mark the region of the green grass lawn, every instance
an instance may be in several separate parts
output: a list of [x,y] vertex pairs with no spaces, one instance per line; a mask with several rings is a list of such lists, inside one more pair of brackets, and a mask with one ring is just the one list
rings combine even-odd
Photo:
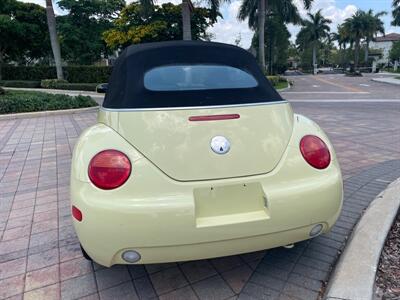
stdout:
[[274,84],[274,88],[278,90],[281,89],[287,88],[288,86],[288,82],[286,81],[280,81]]
[[0,114],[5,114],[29,112],[53,110],[71,109],[78,108],[93,107],[98,105],[90,96],[73,96],[57,94],[51,94],[39,92],[23,91],[8,91],[6,90],[4,94],[0,94]]

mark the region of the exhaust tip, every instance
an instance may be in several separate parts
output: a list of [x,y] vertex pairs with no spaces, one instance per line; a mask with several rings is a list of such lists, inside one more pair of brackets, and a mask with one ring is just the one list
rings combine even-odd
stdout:
[[140,260],[141,258],[140,254],[137,252],[133,250],[126,250],[128,251],[124,251],[121,256],[123,260],[129,263],[134,263]]

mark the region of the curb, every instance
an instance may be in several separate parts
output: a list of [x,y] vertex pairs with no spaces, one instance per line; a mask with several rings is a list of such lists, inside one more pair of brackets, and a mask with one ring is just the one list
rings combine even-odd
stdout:
[[99,106],[94,106],[96,107],[91,107],[74,109],[58,110],[50,111],[46,111],[32,112],[22,113],[8,114],[0,115],[0,121],[3,120],[19,119],[24,118],[31,118],[47,116],[51,116],[67,114],[73,114],[87,112],[97,111],[99,108]]
[[382,83],[384,83],[394,85],[399,85],[400,87],[400,80],[396,79],[394,77],[392,78],[372,78],[371,81]]
[[73,90],[56,89],[48,88],[24,88],[8,87],[4,87],[2,88],[6,90],[23,91],[31,91],[47,93],[56,94],[68,94],[68,93],[76,95],[81,95],[96,96],[100,94],[95,91],[91,91]]
[[400,207],[400,177],[393,182],[373,200],[356,226],[337,264],[329,283],[324,299],[328,300],[339,299],[347,300],[374,299],[375,287],[375,280],[376,272],[382,249],[385,243],[387,235],[390,230],[394,220]]

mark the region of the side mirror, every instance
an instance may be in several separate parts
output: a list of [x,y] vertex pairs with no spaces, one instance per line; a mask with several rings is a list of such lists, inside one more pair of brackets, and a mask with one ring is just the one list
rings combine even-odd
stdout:
[[108,83],[103,83],[98,85],[97,84],[96,91],[98,93],[104,93],[104,95],[107,91],[108,87]]

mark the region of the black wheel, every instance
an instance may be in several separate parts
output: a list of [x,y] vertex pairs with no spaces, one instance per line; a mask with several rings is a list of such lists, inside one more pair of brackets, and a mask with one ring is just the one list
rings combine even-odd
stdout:
[[84,257],[86,259],[90,261],[92,261],[92,259],[86,252],[82,246],[81,244],[80,246],[81,250]]

